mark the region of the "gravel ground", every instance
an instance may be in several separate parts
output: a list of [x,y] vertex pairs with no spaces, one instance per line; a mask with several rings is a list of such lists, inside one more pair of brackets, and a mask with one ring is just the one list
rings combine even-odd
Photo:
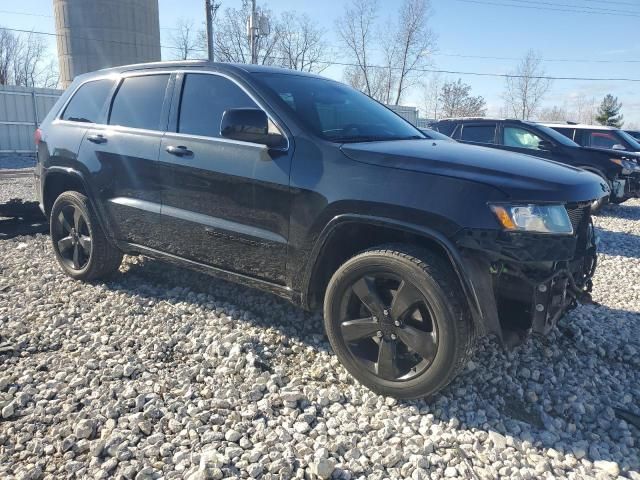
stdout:
[[13,199],[21,199],[23,202],[36,200],[36,192],[32,175],[23,176],[3,175],[3,171],[0,169],[0,205],[8,202]]
[[446,477],[471,479],[516,478],[627,478],[640,480],[640,339],[640,200],[607,210],[596,220],[601,236],[601,256],[593,294],[596,304],[576,308],[548,338],[534,339],[510,353],[503,352],[492,339],[481,339],[472,361],[454,383],[430,401],[401,402],[377,396],[355,383],[338,363],[322,333],[320,316],[306,313],[270,295],[141,258],[127,257],[119,275],[108,283],[84,284],[61,275],[45,235],[0,240],[0,353],[0,452],[0,478],[105,478],[152,479],[291,478],[434,479]]

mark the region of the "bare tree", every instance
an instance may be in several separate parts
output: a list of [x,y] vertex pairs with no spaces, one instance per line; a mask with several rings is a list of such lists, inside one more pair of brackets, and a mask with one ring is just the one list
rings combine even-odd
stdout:
[[399,24],[396,35],[396,39],[398,55],[398,70],[395,100],[395,105],[399,104],[405,91],[414,84],[417,71],[428,63],[428,55],[435,46],[435,36],[428,24],[430,9],[429,0],[405,0],[399,12]]
[[470,94],[471,90],[471,86],[462,82],[460,78],[456,81],[448,81],[444,83],[440,92],[439,99],[441,106],[442,115],[444,118],[465,117],[481,117],[486,115],[486,100],[481,96],[473,96]]
[[4,85],[12,83],[13,75],[13,65],[18,47],[18,37],[9,31],[0,29],[0,85]]
[[201,42],[200,38],[204,33],[195,30],[193,22],[185,19],[180,19],[169,38],[170,47],[172,47],[172,55],[175,59],[184,60],[203,57],[201,49]]
[[330,52],[324,38],[324,32],[305,14],[300,14],[291,11],[282,13],[278,27],[279,33],[276,46],[277,56],[283,66],[290,69],[317,73],[326,69],[330,64]]
[[379,82],[380,72],[370,65],[370,60],[373,56],[373,44],[376,39],[376,32],[375,23],[377,16],[378,0],[350,0],[345,9],[343,15],[336,23],[337,32],[349,54],[349,59],[356,65],[345,69],[345,79],[353,86],[361,90],[368,95],[375,98],[379,98]]
[[551,81],[544,77],[545,73],[542,67],[542,58],[534,51],[530,49],[527,53],[511,76],[506,79],[504,98],[510,110],[515,117],[525,120],[527,120],[534,116],[544,96],[549,90],[551,86]]
[[566,121],[570,119],[570,115],[565,107],[555,106],[545,108],[541,110],[539,115],[537,116],[538,120],[542,121],[553,122],[562,122]]
[[428,81],[423,85],[424,89],[424,105],[425,115],[429,118],[436,120],[438,120],[441,106],[439,97],[443,84],[443,79],[441,74],[437,73],[431,75]]
[[[386,22],[381,28],[377,26],[378,6],[377,0],[350,0],[336,26],[338,34],[348,53],[348,59],[353,65],[345,69],[345,80],[368,95],[384,103],[391,104],[399,104],[407,90],[417,84],[422,69],[429,63],[429,55],[435,46],[435,37],[428,25],[430,6],[429,0],[404,0],[398,14],[398,19],[395,24]],[[374,50],[379,44],[381,53],[377,64],[373,62]]]
[[[224,12],[216,21],[215,30],[216,30],[215,43],[216,58],[224,62],[251,63],[251,48],[250,41],[247,35],[247,20],[250,14],[250,2],[243,2],[243,9],[227,8]],[[276,51],[280,30],[277,24],[272,25],[269,32],[265,32],[257,38],[258,64],[271,65],[279,62]],[[271,12],[263,8],[257,8],[258,17],[264,15],[268,18],[273,19]]]

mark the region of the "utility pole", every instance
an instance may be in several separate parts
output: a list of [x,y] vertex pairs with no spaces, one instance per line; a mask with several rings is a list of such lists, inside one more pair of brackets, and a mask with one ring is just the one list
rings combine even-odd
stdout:
[[208,61],[214,61],[213,35],[212,7],[211,0],[205,0],[206,20],[206,31],[207,41]]
[[256,0],[251,0],[252,4],[249,22],[249,35],[251,51],[251,63],[256,65],[257,61],[257,37],[256,33],[257,28],[256,23]]

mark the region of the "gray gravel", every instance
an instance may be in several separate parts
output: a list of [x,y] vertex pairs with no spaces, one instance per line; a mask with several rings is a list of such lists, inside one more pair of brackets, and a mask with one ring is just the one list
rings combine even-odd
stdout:
[[22,200],[23,202],[36,201],[36,192],[32,175],[25,176],[3,175],[3,170],[0,170],[0,205],[7,203],[11,200],[15,199]]
[[491,339],[480,340],[476,355],[458,379],[441,394],[427,401],[401,402],[375,395],[354,382],[337,361],[323,335],[320,316],[305,313],[273,296],[145,259],[128,257],[117,278],[107,283],[85,284],[64,277],[55,264],[47,236],[21,237],[0,242],[0,353],[0,431],[0,478],[126,478],[131,479],[312,478],[513,479],[554,478],[640,478],[640,429],[618,418],[622,411],[640,416],[640,200],[606,210],[596,221],[602,237],[600,264],[593,293],[597,304],[576,308],[548,338],[536,339],[506,354]]

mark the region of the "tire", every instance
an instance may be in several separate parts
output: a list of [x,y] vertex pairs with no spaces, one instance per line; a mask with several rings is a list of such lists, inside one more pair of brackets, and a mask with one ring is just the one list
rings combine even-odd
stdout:
[[108,241],[86,196],[78,192],[68,191],[61,194],[55,201],[50,214],[50,231],[52,244],[56,259],[64,272],[69,276],[77,280],[89,281],[108,277],[117,271],[121,263],[123,254]]
[[[475,335],[466,300],[451,266],[439,256],[431,252],[405,245],[389,245],[368,250],[353,257],[339,267],[330,280],[325,296],[324,309],[324,323],[329,340],[338,358],[347,370],[361,383],[376,393],[401,399],[413,399],[433,395],[450,383],[463,368],[472,353]],[[389,351],[394,352],[398,365],[388,367]],[[412,368],[414,361],[422,361]]]

